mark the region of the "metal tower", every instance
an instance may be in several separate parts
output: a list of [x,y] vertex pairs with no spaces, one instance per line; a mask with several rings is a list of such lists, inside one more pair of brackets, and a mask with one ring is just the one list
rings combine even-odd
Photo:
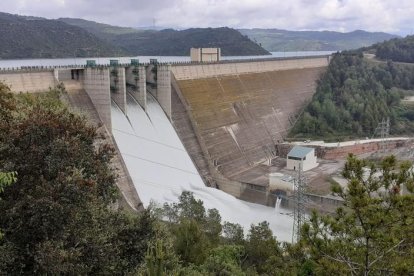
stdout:
[[379,144],[379,152],[385,152],[387,147],[387,138],[389,137],[390,127],[390,121],[388,117],[386,119],[384,118],[378,125],[378,126],[375,131],[374,135],[375,137],[375,134],[379,133],[381,140]]
[[302,226],[306,219],[306,212],[305,214],[306,208],[307,198],[305,193],[307,184],[305,178],[303,174],[302,161],[300,161],[298,170],[296,176],[294,180],[294,199],[295,203],[294,210],[294,219],[293,228],[292,243],[296,242],[300,240],[301,230]]
[[390,125],[390,121],[388,117],[387,119],[383,119],[383,120],[381,123],[381,141],[382,139],[380,146],[380,150],[381,152],[385,152],[387,147],[387,138],[389,137]]

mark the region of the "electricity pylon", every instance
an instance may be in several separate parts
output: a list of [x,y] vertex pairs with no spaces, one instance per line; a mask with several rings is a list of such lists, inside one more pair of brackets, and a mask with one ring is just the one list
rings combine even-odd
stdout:
[[385,152],[387,147],[387,138],[389,137],[390,127],[390,122],[389,118],[384,118],[378,125],[376,129],[375,130],[374,137],[375,135],[375,134],[379,133],[381,141],[380,140],[379,147],[379,152]]
[[307,185],[305,177],[303,174],[302,161],[300,161],[298,170],[294,180],[294,199],[295,203],[294,210],[294,217],[293,228],[292,243],[299,241],[301,233],[301,229],[303,225],[306,220],[306,205],[307,201],[306,192],[306,187]]

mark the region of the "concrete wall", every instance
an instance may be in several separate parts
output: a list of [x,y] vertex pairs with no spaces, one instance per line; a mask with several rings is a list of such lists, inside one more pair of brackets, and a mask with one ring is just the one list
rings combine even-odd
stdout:
[[304,58],[269,60],[256,61],[236,62],[208,64],[200,64],[196,65],[192,64],[184,65],[172,65],[172,72],[177,80],[184,80],[205,78],[209,78],[219,76],[266,72],[283,70],[308,68],[325,67],[329,64],[329,56],[324,57]]
[[72,78],[72,70],[70,69],[55,69],[55,76],[57,80],[61,82],[64,81],[71,80]]
[[[292,124],[292,120],[312,97],[315,91],[316,81],[325,68],[315,68],[277,71],[216,77],[203,79],[185,80],[177,81],[188,109],[195,121],[194,127],[208,151],[208,156],[215,165],[216,169],[229,179],[252,183],[253,178],[258,185],[267,185],[268,179],[256,181],[266,173],[260,166],[276,155],[275,146],[283,140]],[[259,169],[253,172],[255,168]]]
[[84,80],[83,79],[84,68],[78,68],[76,69],[55,69],[55,78],[60,82],[71,80],[80,81]]
[[112,127],[111,120],[111,106],[110,83],[109,68],[86,68],[84,75],[84,87],[86,92],[90,98],[97,111],[100,118],[103,123],[107,128],[110,131]]
[[16,93],[21,92],[41,92],[49,90],[49,88],[53,88],[57,83],[54,73],[53,69],[50,70],[40,71],[8,71],[0,72],[0,80],[6,84],[11,88],[11,91]]
[[147,108],[147,103],[146,92],[147,94],[146,85],[146,74],[145,67],[141,65],[137,66],[131,66],[126,68],[125,70],[126,78],[126,82],[129,87],[128,91],[129,91],[143,108],[145,111]]
[[[315,151],[318,158],[330,160],[334,160],[343,159],[347,157],[351,153],[357,155],[376,152],[376,151],[380,150],[380,145],[382,142],[374,141],[376,142],[362,143],[356,143],[352,145],[333,147],[316,146]],[[411,140],[394,140],[386,142],[386,149],[393,149],[398,148],[405,147],[412,144],[414,142]],[[277,147],[278,154],[281,156],[286,156],[289,151],[294,147],[290,144],[278,144]]]
[[111,98],[126,115],[127,113],[126,91],[125,67],[111,67],[109,68],[110,74],[110,82],[111,94]]
[[157,70],[157,93],[156,97],[159,103],[168,117],[169,118],[171,119],[171,65],[158,65]]
[[215,62],[220,61],[221,57],[221,49],[219,48],[191,48],[190,51],[191,62]]
[[[322,158],[330,160],[333,160],[345,158],[351,153],[356,155],[375,152],[381,149],[381,142],[374,142],[370,143],[364,143],[341,147],[317,147],[317,154]],[[406,140],[402,140],[400,141],[387,141],[386,146],[388,150],[406,146],[406,144],[413,142]]]

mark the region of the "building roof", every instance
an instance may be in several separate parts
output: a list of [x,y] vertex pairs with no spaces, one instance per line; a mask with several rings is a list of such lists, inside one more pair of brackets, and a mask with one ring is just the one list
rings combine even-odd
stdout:
[[314,150],[314,148],[311,148],[299,146],[294,146],[290,151],[287,156],[299,158],[303,158],[308,154]]

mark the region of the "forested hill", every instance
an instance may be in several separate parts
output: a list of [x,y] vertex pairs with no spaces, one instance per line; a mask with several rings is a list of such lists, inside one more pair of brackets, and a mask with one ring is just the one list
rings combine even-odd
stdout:
[[197,28],[178,31],[170,29],[159,31],[149,31],[132,34],[126,34],[118,35],[113,43],[125,50],[136,55],[175,55],[184,56],[189,54],[191,47],[217,47],[221,48],[222,55],[229,56],[269,55],[270,53],[254,42],[234,29],[225,27],[221,28]]
[[364,58],[362,51],[335,54],[326,72],[319,81],[316,92],[311,102],[307,107],[290,133],[291,137],[302,137],[332,139],[364,137],[372,137],[379,122],[389,116],[391,123],[391,134],[414,134],[414,111],[412,105],[402,100],[405,96],[411,96],[414,89],[414,66],[399,64],[395,64],[391,62],[374,62]]
[[30,58],[58,58],[65,57],[112,56],[122,54],[120,50],[81,28],[67,24],[63,22],[54,20],[49,20],[41,18],[17,16],[5,13],[0,13],[0,59]]
[[372,48],[376,50],[376,56],[381,59],[402,62],[414,63],[414,36],[407,36],[407,37],[399,39],[398,38],[387,41],[373,46]]
[[380,32],[368,32],[360,30],[345,33],[330,31],[292,31],[276,29],[258,29],[240,29],[239,31],[243,34],[262,45],[267,51],[320,51],[324,50],[331,51],[357,49],[363,47],[369,46],[373,44],[397,37],[396,35]]
[[180,31],[173,30],[153,31],[146,31],[135,29],[108,25],[80,19],[73,19],[67,18],[56,20],[51,20],[43,18],[14,15],[0,12],[0,59],[39,58],[56,58],[112,56],[159,55],[163,56],[174,55],[189,55],[190,47],[221,47],[223,55],[235,56],[258,55],[266,55],[270,53],[257,44],[241,34],[236,30],[229,28],[217,28],[191,29]]
[[60,21],[83,28],[99,37],[133,55],[165,55],[178,56],[189,55],[190,47],[220,47],[222,51],[222,55],[229,56],[268,55],[270,53],[235,29],[225,27],[221,28],[195,28],[178,31],[171,29],[167,29],[159,31],[151,30],[141,30],[130,28],[114,26],[81,19],[69,18],[61,18]]

